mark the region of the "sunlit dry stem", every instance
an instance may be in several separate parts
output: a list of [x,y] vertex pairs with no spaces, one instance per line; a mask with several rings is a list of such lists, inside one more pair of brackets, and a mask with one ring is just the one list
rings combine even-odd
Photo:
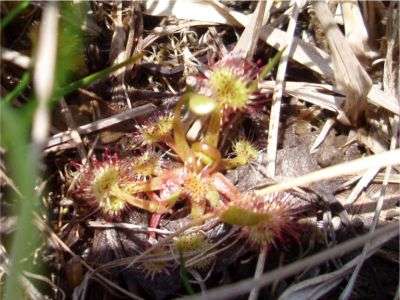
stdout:
[[217,106],[213,113],[211,115],[206,134],[204,140],[205,143],[216,148],[218,145],[219,137],[219,133],[221,129],[221,119],[222,115],[221,112],[221,108]]
[[174,133],[175,150],[178,155],[185,164],[193,154],[189,145],[186,139],[186,136],[181,119],[181,112],[184,105],[187,100],[188,95],[183,95],[176,105],[174,113],[173,129]]

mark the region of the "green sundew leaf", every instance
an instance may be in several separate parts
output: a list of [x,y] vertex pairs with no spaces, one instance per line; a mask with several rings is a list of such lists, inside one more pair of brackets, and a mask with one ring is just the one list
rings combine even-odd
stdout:
[[31,78],[30,71],[29,73],[28,71],[24,73],[18,85],[2,99],[4,101],[9,104],[25,90],[29,83]]
[[213,111],[214,111],[217,105],[216,101],[213,99],[209,97],[198,94],[191,94],[189,97],[189,109],[194,113],[200,116],[208,115]]
[[283,48],[282,50],[277,52],[273,58],[269,60],[269,62],[262,68],[260,73],[257,79],[253,80],[249,87],[249,89],[250,93],[251,93],[257,90],[259,82],[262,80],[264,80],[275,67],[279,62],[281,57],[284,50]]
[[210,204],[213,208],[217,207],[221,205],[221,201],[219,193],[215,190],[209,190],[206,195],[206,199],[208,200]]
[[0,21],[0,28],[3,29],[19,14],[25,10],[29,5],[30,4],[30,0],[23,0],[13,9],[1,20]]
[[179,199],[181,196],[181,192],[179,191],[177,192],[176,192],[170,195],[166,200],[166,202],[168,202],[171,207],[175,205],[175,204]]
[[223,211],[223,213],[219,217],[222,222],[233,225],[248,226],[254,226],[266,222],[270,219],[270,215],[265,213],[261,213],[253,212],[236,206],[232,206]]
[[180,277],[183,285],[188,294],[192,295],[195,293],[189,281],[188,274],[188,272],[185,266],[185,263],[182,252],[180,250],[179,254],[180,264]]

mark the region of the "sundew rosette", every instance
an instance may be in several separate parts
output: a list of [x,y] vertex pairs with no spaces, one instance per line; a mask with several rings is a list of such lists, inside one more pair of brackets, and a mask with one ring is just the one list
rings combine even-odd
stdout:
[[132,207],[152,212],[158,211],[161,212],[166,210],[162,203],[159,203],[148,198],[147,194],[151,189],[148,180],[154,170],[158,169],[158,163],[152,152],[146,152],[140,156],[134,156],[122,159],[116,155],[104,154],[101,160],[95,158],[91,159],[90,163],[83,165],[75,163],[71,164],[76,168],[76,172],[70,172],[69,176],[71,179],[71,193],[73,197],[81,207],[90,210],[96,210],[101,217],[107,220],[120,220],[124,218],[124,213]]
[[230,111],[243,110],[247,107],[250,102],[250,97],[254,91],[254,87],[253,83],[260,71],[256,64],[239,56],[229,54],[211,66],[210,69],[205,72],[204,76],[199,76],[194,79],[194,89],[200,94],[214,99],[217,103],[218,108],[222,110],[226,113]]
[[128,207],[128,202],[114,195],[114,191],[122,187],[132,180],[130,165],[127,160],[120,159],[116,154],[112,155],[106,152],[100,160],[94,157],[87,164],[83,165],[73,163],[77,171],[72,174],[76,179],[76,182],[72,182],[72,194],[75,199],[82,206],[89,209],[98,209],[100,214],[106,219],[119,219],[123,213]]

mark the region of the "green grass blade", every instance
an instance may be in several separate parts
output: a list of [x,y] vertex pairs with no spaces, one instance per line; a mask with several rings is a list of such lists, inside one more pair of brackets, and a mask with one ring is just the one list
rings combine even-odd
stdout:
[[1,100],[4,101],[9,104],[25,90],[29,83],[31,78],[30,71],[29,73],[28,71],[24,73],[18,85]]
[[113,72],[127,65],[136,63],[138,61],[143,57],[143,53],[139,53],[120,63],[104,69],[89,75],[81,79],[76,81],[69,84],[65,87],[61,88],[56,95],[60,97],[64,96],[82,87],[87,86],[100,79],[104,78]]
[[273,58],[269,60],[269,61],[262,69],[259,76],[262,81],[275,67],[279,62],[283,53],[284,49],[282,50],[277,52]]
[[38,167],[38,162],[37,155],[30,150],[29,143],[29,127],[30,121],[28,115],[17,111],[6,105],[1,105],[1,112],[2,116],[0,119],[1,144],[7,151],[7,169],[11,176],[22,197],[18,198],[15,194],[13,205],[17,207],[14,214],[18,214],[18,220],[17,227],[10,252],[11,256],[11,262],[10,273],[5,285],[4,300],[24,299],[22,289],[18,281],[22,271],[33,271],[32,258],[30,257],[38,246],[40,236],[38,230],[32,223],[33,217],[33,213],[38,207],[40,202],[37,195],[34,190]]
[[0,28],[3,29],[19,14],[23,11],[29,6],[30,2],[30,0],[23,0],[12,10],[3,18],[5,19],[0,20]]
[[179,252],[180,260],[180,275],[182,283],[184,287],[188,294],[192,295],[195,294],[195,293],[193,289],[190,284],[188,277],[188,273],[186,268],[185,266],[185,262],[182,253],[183,252]]
[[279,62],[283,53],[284,49],[281,49],[283,50],[277,52],[273,58],[269,60],[267,64],[262,68],[260,73],[257,79],[256,79],[250,84],[249,89],[250,93],[251,93],[257,90],[259,82],[265,79],[272,71]]

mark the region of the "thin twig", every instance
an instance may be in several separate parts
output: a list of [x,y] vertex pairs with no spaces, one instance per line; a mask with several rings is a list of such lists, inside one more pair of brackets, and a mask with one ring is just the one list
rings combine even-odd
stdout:
[[335,119],[333,118],[328,118],[324,124],[319,135],[318,136],[315,140],[310,148],[310,153],[315,153],[318,149],[319,145],[323,144],[322,143],[328,135],[329,132],[335,123]]
[[[254,276],[255,279],[259,279],[261,276],[264,270],[265,263],[268,250],[268,248],[267,246],[263,246],[260,251],[257,262],[256,269]],[[259,291],[259,287],[255,287],[255,288],[251,290],[248,300],[257,300],[258,298]]]
[[168,230],[164,230],[155,228],[151,228],[151,227],[133,224],[127,223],[108,223],[97,221],[89,221],[88,224],[89,227],[98,228],[106,228],[104,229],[110,228],[114,228],[127,229],[132,231],[143,232],[147,233],[150,232],[154,232],[159,234],[166,235],[172,234],[172,232]]
[[318,182],[322,180],[334,178],[343,175],[353,174],[371,167],[382,167],[400,164],[400,149],[388,151],[362,158],[332,166],[295,178],[261,189],[255,191],[255,193],[261,196],[271,193],[284,191],[295,187],[302,186],[315,182]]
[[278,68],[276,82],[273,95],[270,118],[268,133],[267,160],[268,161],[267,170],[268,176],[272,178],[275,177],[275,173],[278,141],[279,122],[280,118],[281,101],[285,87],[284,83],[286,71],[289,59],[293,52],[293,46],[294,36],[298,15],[302,8],[302,7],[298,5],[301,1],[292,0],[293,10],[290,19],[287,34],[288,39],[287,42],[288,47],[283,51],[280,63]]
[[[110,117],[93,122],[89,124],[83,125],[78,127],[77,130],[80,134],[88,134],[111,126],[127,120],[153,112],[156,108],[156,106],[152,104],[145,104],[145,105],[133,108],[133,109],[114,115]],[[59,144],[71,141],[71,131],[69,130],[57,134],[51,137],[46,146],[48,148],[55,146]]]
[[355,202],[358,198],[358,197],[364,188],[368,186],[371,181],[372,181],[379,171],[381,167],[375,167],[368,169],[358,182],[346,199],[344,203],[347,204],[351,204]]
[[65,121],[65,122],[70,130],[70,136],[72,140],[77,147],[81,160],[82,165],[86,162],[87,158],[87,153],[85,147],[84,147],[82,139],[77,129],[77,125],[65,100],[63,96],[60,100],[61,108],[61,112],[64,117]]

